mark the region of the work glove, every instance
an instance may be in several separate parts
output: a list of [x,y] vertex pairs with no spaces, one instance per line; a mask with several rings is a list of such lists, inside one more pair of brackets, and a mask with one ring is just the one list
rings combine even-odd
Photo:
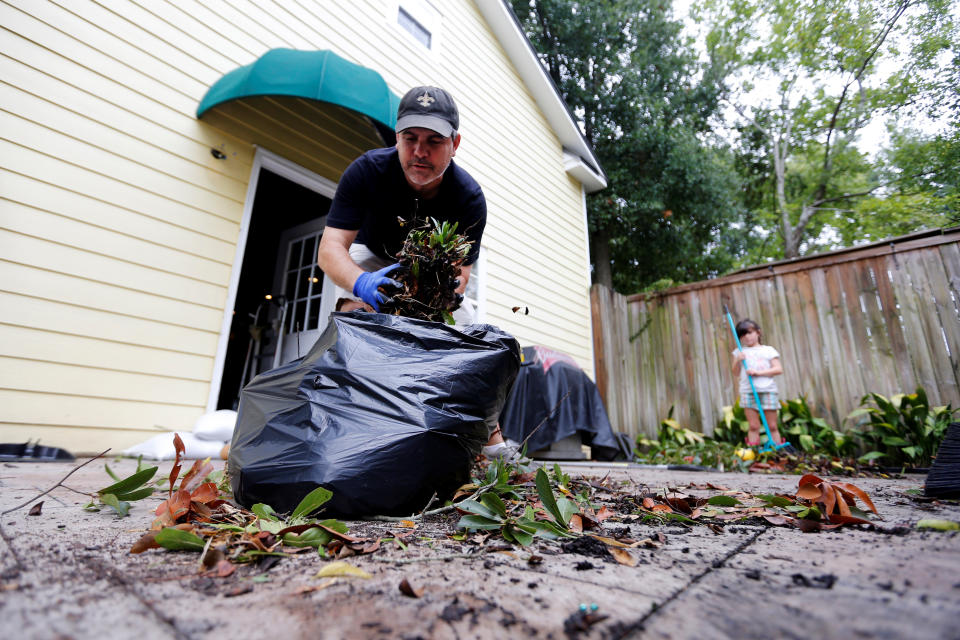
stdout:
[[379,313],[379,304],[390,302],[391,298],[383,292],[378,291],[378,287],[394,287],[399,290],[403,290],[403,285],[397,281],[387,277],[389,273],[401,267],[398,262],[374,272],[362,272],[353,285],[353,294],[360,298]]

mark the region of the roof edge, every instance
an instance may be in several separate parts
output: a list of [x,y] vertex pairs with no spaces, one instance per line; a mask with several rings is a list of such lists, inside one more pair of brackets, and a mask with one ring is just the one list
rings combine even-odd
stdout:
[[[557,135],[565,152],[564,164],[567,171],[581,182],[588,192],[598,191],[607,185],[606,176],[593,150],[586,140],[554,82],[541,63],[531,43],[524,33],[519,22],[505,0],[475,0],[478,8],[516,68],[519,75],[527,86],[551,127]],[[566,157],[569,153],[580,159],[579,166],[573,167]]]

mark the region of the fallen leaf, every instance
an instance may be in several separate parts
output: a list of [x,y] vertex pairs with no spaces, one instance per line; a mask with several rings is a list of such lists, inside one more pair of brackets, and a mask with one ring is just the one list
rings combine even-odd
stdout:
[[405,576],[399,584],[399,590],[406,596],[414,598],[420,598],[424,592],[424,588],[414,588]]
[[191,492],[190,497],[192,501],[200,503],[206,503],[211,502],[218,497],[218,492],[216,484],[212,482],[201,484],[201,485]]
[[960,530],[960,523],[952,521],[940,519],[922,519],[917,522],[916,527],[918,529],[929,529],[941,531],[953,531]]
[[777,526],[781,526],[789,524],[793,524],[794,519],[781,515],[764,515],[763,518],[768,522]]
[[153,548],[160,548],[160,545],[156,542],[155,538],[158,532],[159,531],[150,531],[137,540],[131,548],[130,553],[138,554]]
[[373,577],[369,573],[346,562],[340,561],[335,561],[326,565],[315,574],[314,578],[327,577],[357,577],[367,579]]
[[400,521],[399,526],[402,527],[412,529],[416,528],[416,524],[415,521],[409,520],[404,520]]
[[647,509],[653,509],[655,505],[656,504],[652,498],[646,497],[642,499],[642,506]]
[[339,578],[333,577],[317,585],[313,585],[303,586],[294,591],[295,594],[305,594],[324,589],[334,584],[338,581]]
[[[196,485],[200,483],[214,468],[210,462],[210,458],[203,460],[195,460],[191,468],[181,480],[180,489],[187,491],[192,491]],[[216,485],[214,485],[214,495],[216,495]]]
[[637,560],[627,550],[612,546],[608,546],[607,548],[617,562],[625,566],[634,567],[637,565]]
[[29,516],[40,516],[42,511],[42,507],[45,501],[40,501],[31,508],[28,513]]
[[596,512],[596,519],[598,522],[602,522],[607,519],[616,515],[613,511],[606,506],[602,506],[600,510]]
[[581,517],[579,514],[572,515],[568,524],[569,528],[573,531],[579,533],[583,533],[583,525]]
[[539,565],[543,563],[543,557],[538,555],[532,555],[527,559],[527,563],[531,565]]

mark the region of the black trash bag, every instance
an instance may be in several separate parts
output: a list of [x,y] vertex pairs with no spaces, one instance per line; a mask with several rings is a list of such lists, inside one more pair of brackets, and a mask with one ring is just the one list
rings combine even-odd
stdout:
[[469,479],[470,465],[494,428],[521,361],[517,340],[491,325],[476,324],[459,327],[384,314],[353,312],[332,314],[329,325],[305,357],[257,376],[242,391],[228,465],[235,500],[246,508],[261,501],[281,513],[291,511],[307,493],[321,485],[334,493],[323,512],[343,517],[374,515],[408,515],[423,509],[435,491],[442,500]]
[[504,437],[520,443],[527,439],[527,451],[533,453],[569,436],[579,434],[583,443],[590,445],[594,459],[605,460],[631,457],[630,449],[623,446],[613,431],[596,385],[569,355],[540,346],[523,348],[524,362],[499,419]]

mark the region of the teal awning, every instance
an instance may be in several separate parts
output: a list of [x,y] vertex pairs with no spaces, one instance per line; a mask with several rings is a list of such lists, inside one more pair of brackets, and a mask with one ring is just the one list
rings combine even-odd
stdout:
[[396,114],[400,98],[391,92],[380,74],[373,70],[348,61],[328,50],[304,51],[289,49],[272,49],[253,63],[231,71],[210,87],[198,106],[197,117],[219,104],[232,100],[255,96],[289,96],[332,103],[363,114],[392,131],[396,123]]

